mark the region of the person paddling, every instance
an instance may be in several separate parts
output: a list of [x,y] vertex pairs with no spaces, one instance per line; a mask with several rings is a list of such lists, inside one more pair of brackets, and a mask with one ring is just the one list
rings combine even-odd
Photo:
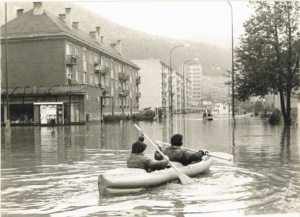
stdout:
[[[188,151],[181,147],[183,144],[182,139],[183,141],[183,136],[180,134],[176,134],[171,137],[171,146],[166,147],[162,152],[169,157],[169,160],[172,161],[179,162],[185,166],[194,162],[198,162],[201,161],[203,156],[206,155],[206,151],[200,150],[197,152]],[[154,155],[155,160],[161,160],[163,159],[161,155],[157,150]]]
[[169,162],[165,159],[161,158],[160,161],[153,160],[147,157],[143,154],[147,146],[143,141],[144,141],[144,137],[140,136],[137,141],[132,144],[132,150],[130,154],[127,159],[127,167],[130,168],[139,168],[144,169],[148,172],[151,172],[155,170],[159,170],[167,168]]

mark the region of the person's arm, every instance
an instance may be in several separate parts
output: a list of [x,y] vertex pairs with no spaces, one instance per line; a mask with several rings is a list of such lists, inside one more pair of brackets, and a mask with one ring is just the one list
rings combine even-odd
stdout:
[[184,164],[186,164],[186,165],[191,163],[195,161],[201,161],[203,156],[206,154],[201,150],[197,152],[195,152],[184,150],[184,155],[183,153],[184,159]]
[[165,169],[168,165],[168,161],[166,160],[162,160],[158,161],[149,159],[148,162],[148,170],[149,172],[157,170]]
[[[154,154],[154,159],[157,160],[163,160],[163,156],[156,150]],[[158,147],[160,150],[161,151],[163,152],[162,148],[159,146]]]

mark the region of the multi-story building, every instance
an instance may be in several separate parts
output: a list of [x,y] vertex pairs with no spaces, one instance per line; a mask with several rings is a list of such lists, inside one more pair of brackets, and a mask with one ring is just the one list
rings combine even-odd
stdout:
[[191,112],[192,104],[192,87],[191,82],[189,78],[185,77],[185,81],[184,94],[184,98],[183,96],[184,102],[184,107],[183,111],[186,112]]
[[192,108],[193,110],[197,110],[200,108],[201,104],[201,89],[202,83],[201,85],[203,75],[202,72],[202,68],[201,64],[191,64],[193,65],[189,65],[187,71],[188,77],[191,82],[192,98],[191,103],[192,101]]
[[184,86],[184,78],[182,74],[176,71],[173,71],[173,80],[172,78],[173,84],[173,94],[174,92],[173,99],[174,108],[173,111],[175,113],[181,113],[183,112],[185,100],[184,99],[185,96],[184,91],[185,87]]
[[162,61],[158,59],[145,59],[141,60],[130,60],[140,67],[140,75],[142,82],[140,86],[141,97],[139,102],[141,109],[150,108],[154,109],[157,111],[162,111],[164,116],[167,114],[169,106],[169,83],[170,67]]
[[79,22],[72,22],[71,8],[66,8],[65,13],[56,16],[43,9],[42,2],[35,2],[33,9],[24,13],[22,9],[17,9],[17,17],[1,27],[1,41],[2,55],[1,64],[2,68],[1,117],[2,122],[6,121],[7,106],[6,97],[6,74],[7,72],[10,122],[26,122],[38,124],[48,124],[54,119],[56,124],[83,123],[89,120],[101,120],[104,114],[130,114],[138,112],[140,94],[139,90],[140,78],[138,74],[139,67],[121,54],[121,40],[106,46],[101,39],[99,26],[88,34],[79,29]]

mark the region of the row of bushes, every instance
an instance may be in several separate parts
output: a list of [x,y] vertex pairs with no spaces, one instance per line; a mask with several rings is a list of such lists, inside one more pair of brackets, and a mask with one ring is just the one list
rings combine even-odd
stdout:
[[120,114],[116,115],[104,115],[103,118],[104,122],[111,122],[124,120],[128,120],[145,121],[153,121],[155,117],[155,112],[151,110],[146,110],[140,113],[133,114],[132,116],[128,115],[124,115]]

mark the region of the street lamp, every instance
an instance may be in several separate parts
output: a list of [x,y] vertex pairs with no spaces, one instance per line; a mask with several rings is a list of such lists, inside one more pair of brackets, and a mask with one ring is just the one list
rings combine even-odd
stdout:
[[232,60],[232,75],[231,73],[232,79],[232,117],[235,124],[235,115],[234,110],[235,106],[234,97],[234,48],[233,31],[233,9],[231,3],[227,0],[228,5],[229,3],[231,14],[231,44],[232,42],[231,46]]
[[199,61],[199,58],[192,58],[194,59],[190,59],[183,61],[182,66],[183,82],[183,113],[185,113],[186,105],[186,84],[185,71],[185,67],[184,67],[187,62],[193,61],[197,62],[195,61]]
[[169,58],[170,63],[170,67],[169,82],[169,88],[170,100],[169,111],[171,117],[173,114],[173,98],[172,81],[172,75],[173,71],[172,66],[172,54],[175,49],[181,47],[189,47],[189,44],[180,44],[182,45],[178,45],[174,47],[170,50],[170,60]]

